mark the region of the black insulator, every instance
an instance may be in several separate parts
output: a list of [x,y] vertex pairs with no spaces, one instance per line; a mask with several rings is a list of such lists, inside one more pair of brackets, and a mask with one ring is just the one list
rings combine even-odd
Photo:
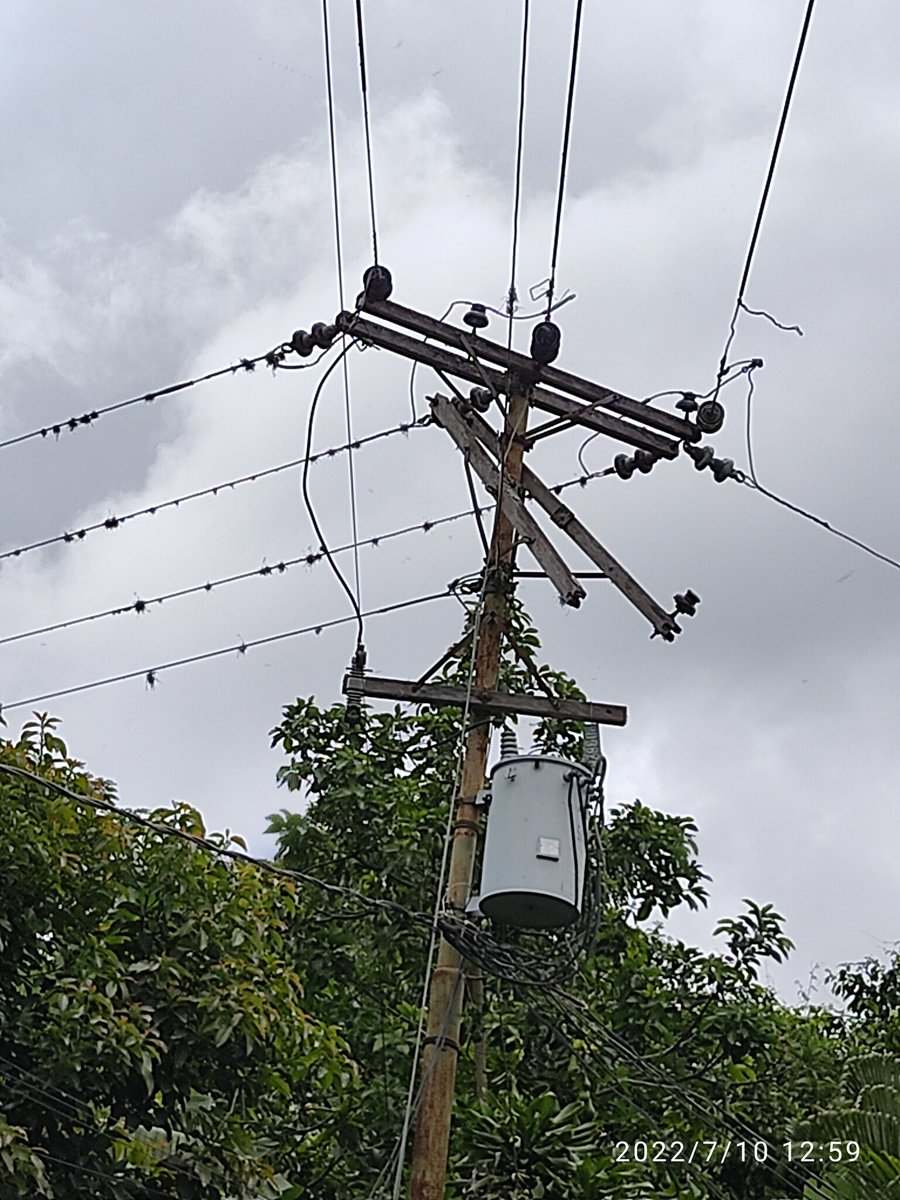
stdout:
[[470,390],[469,397],[469,401],[476,410],[483,413],[488,411],[491,405],[493,397],[490,391],[486,388],[474,387]]
[[379,265],[373,265],[364,271],[363,280],[364,297],[368,301],[383,301],[388,299],[391,294],[393,287],[391,273],[386,267]]
[[463,321],[474,330],[485,328],[489,324],[489,319],[486,312],[486,305],[478,303],[473,303],[469,311],[463,315]]
[[558,326],[549,320],[545,320],[537,325],[533,330],[531,342],[531,355],[534,360],[542,365],[547,365],[553,362],[559,354],[561,339],[561,332]]
[[696,417],[697,426],[705,433],[710,434],[718,432],[724,424],[725,412],[723,406],[714,400],[707,400],[701,404],[697,410]]
[[313,325],[309,335],[314,344],[321,349],[328,349],[332,344],[337,334],[337,329],[335,325],[327,325],[322,322],[318,322]]
[[696,469],[701,470],[711,464],[714,456],[714,452],[712,446],[700,446],[686,445],[685,450],[688,455],[694,459]]
[[676,594],[674,600],[676,611],[681,614],[687,616],[695,616],[697,607],[700,602],[700,597],[691,590],[687,590],[684,594]]
[[733,476],[735,469],[733,460],[729,459],[719,459],[713,458],[711,464],[712,473],[715,480],[720,483]]
[[298,330],[293,333],[290,344],[295,353],[303,357],[307,357],[311,355],[315,347],[315,343],[309,333],[304,330]]
[[615,457],[613,465],[616,472],[620,477],[627,480],[631,477],[634,472],[636,465],[635,460],[623,454],[620,454]]
[[657,456],[653,452],[639,449],[635,452],[634,459],[634,464],[637,469],[643,473],[649,473],[653,466],[657,460]]
[[676,408],[688,414],[695,412],[698,408],[698,402],[695,394],[691,392],[684,392],[675,405]]

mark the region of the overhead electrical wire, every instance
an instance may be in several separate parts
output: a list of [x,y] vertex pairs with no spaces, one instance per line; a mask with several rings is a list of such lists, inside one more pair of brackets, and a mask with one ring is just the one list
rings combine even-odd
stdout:
[[562,218],[571,126],[574,103],[576,76],[581,27],[583,0],[577,0],[574,25],[568,90],[561,156],[555,219],[547,297],[546,315],[549,319],[555,291],[557,260]]
[[[364,629],[364,619],[358,597],[352,590],[329,548],[312,502],[309,487],[309,476],[310,460],[316,410],[325,384],[331,372],[340,362],[344,361],[351,345],[347,345],[324,373],[313,396],[308,416],[306,449],[301,478],[301,490],[304,503],[320,545],[335,576],[351,602],[357,624],[358,646],[362,646]],[[358,565],[358,551],[354,545],[354,551]]]
[[[311,567],[321,562],[326,557],[322,550],[270,563],[264,562],[262,566],[177,589],[144,599],[140,597],[126,604],[67,619],[0,637],[0,645],[15,643],[111,617],[133,613],[141,616],[152,607],[194,594],[208,593],[228,585],[253,578],[282,575],[295,566],[300,565]],[[365,547],[377,548],[384,542],[415,533],[429,534],[430,530],[477,515],[476,520],[496,507],[490,503],[382,533],[332,549],[331,554],[339,554]],[[556,494],[575,486],[585,487],[589,482],[615,473],[612,467],[557,484],[551,490]]]
[[[307,467],[316,462],[397,434],[408,434],[411,429],[422,427],[430,423],[430,416],[426,416],[414,423],[404,423],[357,439],[352,443],[345,443],[268,468],[229,480],[130,512],[119,517],[111,516],[104,520],[87,525],[75,530],[20,546],[0,553],[0,561],[21,556],[34,550],[61,543],[70,544],[84,539],[87,535],[100,529],[113,530],[137,517],[154,514],[169,508],[178,508],[184,503],[206,496],[215,496],[224,491],[299,467]],[[339,360],[335,360],[330,367],[330,371]]]
[[374,187],[374,180],[369,112],[364,26],[361,0],[356,0],[356,16],[363,115],[371,225],[374,265],[378,266],[378,247]]
[[801,334],[799,327],[782,326],[765,312],[745,308],[744,298],[774,176],[800,67],[814,7],[815,0],[808,0],[799,40],[790,76],[762,193],[741,275],[727,338],[720,362],[719,371],[720,379],[725,371],[725,363],[735,335],[738,317],[742,308],[753,315],[763,315],[781,328],[794,329]]
[[[280,357],[290,351],[290,345],[285,345],[253,358],[245,358],[236,363],[178,383],[89,411],[0,441],[0,450],[38,438],[59,437],[64,430],[74,432],[81,428],[91,425],[104,415],[181,392],[208,381],[241,371],[252,373],[258,364],[264,362],[273,367],[280,365]],[[316,364],[302,364],[306,368]]]
[[6,762],[0,759],[0,772],[20,778],[105,814],[111,814],[161,837],[181,841],[218,858],[249,864],[270,875],[310,885],[330,895],[347,898],[363,904],[369,913],[384,912],[414,924],[430,927],[433,920],[428,913],[414,911],[399,903],[380,897],[374,897],[348,885],[329,882],[307,872],[282,866],[275,862],[255,857],[249,853],[173,826],[163,824],[138,812],[92,794],[75,791],[58,781]]
[[[0,704],[0,714],[12,710],[48,700],[92,690],[115,683],[142,677],[151,689],[157,685],[159,674],[164,671],[232,654],[244,655],[247,650],[309,634],[319,634],[325,630],[356,621],[355,614],[323,621],[316,624],[260,638],[247,640],[211,651],[204,652],[163,663],[148,669],[135,670],[13,702],[9,704]],[[451,598],[450,590],[439,592],[369,610],[362,616],[369,617],[395,612],[445,598]]]
[[[683,389],[673,389],[655,393],[642,399],[639,403],[646,404],[662,397],[671,395],[690,396],[697,400],[709,398],[723,387],[745,374],[750,377],[750,372],[763,364],[761,359],[753,359],[729,364],[726,372],[734,370],[735,374],[717,381],[710,390],[702,394],[688,392]],[[583,457],[584,451],[589,444],[602,434],[602,431],[596,431],[583,440],[577,453],[577,461],[584,472],[588,469]],[[592,402],[581,410],[579,417],[607,403],[605,399]],[[565,429],[568,424],[574,423],[574,418],[560,418],[559,430]]]
[[530,12],[530,0],[523,0],[522,39],[521,45],[515,161],[510,282],[507,300],[508,332],[507,353],[511,352],[513,332],[513,320],[518,299],[516,283],[519,230],[522,168],[524,141],[524,127],[526,88],[528,36]]
[[[336,265],[340,312],[345,311],[342,246],[333,89],[331,51],[328,14],[328,0],[323,0],[323,24],[328,120],[335,237]],[[348,466],[352,537],[354,544],[358,543],[358,520],[350,393],[348,359],[346,353],[342,357],[342,368],[347,440],[350,447],[348,454]],[[355,598],[357,610],[361,607],[361,587],[358,549],[354,549]],[[348,347],[347,334],[342,333],[342,342],[345,352]]]
[[824,519],[785,499],[745,476],[737,479],[737,481],[811,522],[819,526],[834,536],[848,542],[873,557],[900,571],[900,561],[875,549],[867,543],[837,528]]

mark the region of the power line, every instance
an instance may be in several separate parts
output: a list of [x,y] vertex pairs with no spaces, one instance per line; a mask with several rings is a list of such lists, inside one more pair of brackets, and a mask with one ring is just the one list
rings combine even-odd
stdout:
[[569,83],[560,167],[555,223],[547,298],[547,317],[549,317],[555,289],[557,258],[562,216],[572,114],[573,112],[578,51],[579,47],[583,0],[577,0],[572,45]]
[[720,362],[719,375],[723,374],[728,353],[735,335],[737,318],[742,307],[751,312],[744,304],[744,297],[776,167],[795,87],[813,11],[815,0],[808,0],[806,11],[783,105],[780,119],[764,185],[738,288],[737,297],[729,328],[729,332]]
[[[203,375],[93,410],[7,439],[0,442],[0,450],[37,438],[45,439],[52,435],[58,439],[64,429],[73,432],[92,424],[106,414],[144,403],[150,403],[160,398],[180,392],[201,384],[229,374],[233,375],[240,371],[253,372],[258,363],[265,362],[274,368],[281,365],[281,358],[292,349],[286,342],[280,347],[253,358],[243,358],[238,363],[209,372]],[[304,364],[305,368],[315,364]]]
[[[356,621],[358,617],[354,614],[297,629],[239,643],[160,664],[149,669],[145,668],[62,689],[6,704],[0,705],[0,713],[42,702],[137,678],[143,678],[151,689],[156,686],[159,674],[163,671],[216,658],[233,653],[243,655],[252,648],[285,640],[308,634],[320,634],[323,630]],[[365,617],[386,614],[449,597],[450,590],[440,592],[370,610],[361,615]]]
[[374,265],[378,265],[377,228],[376,219],[373,171],[368,98],[364,27],[361,0],[356,0],[356,13],[361,87],[364,124],[371,225]]
[[[308,482],[311,449],[316,411],[321,394],[330,373],[338,363],[345,360],[350,347],[348,344],[341,352],[339,356],[323,375],[317,387],[310,406],[307,429],[306,454],[301,477],[301,489],[303,500],[315,532],[327,560],[335,576],[348,597],[354,610],[358,628],[358,647],[363,643],[363,618],[358,596],[354,594],[329,549],[310,497]],[[357,554],[355,546],[353,554]]]
[[[120,517],[112,516],[76,530],[47,538],[0,553],[0,561],[18,557],[29,552],[55,544],[82,541],[87,535],[100,529],[115,530],[126,522],[145,515],[154,515],[158,512],[206,496],[215,496],[224,491],[299,467],[305,467],[324,458],[330,458],[340,453],[351,451],[378,440],[397,434],[408,434],[410,430],[430,423],[430,415],[414,423],[404,423],[355,440],[351,443],[346,443],[269,468],[229,480],[130,512]],[[329,372],[339,359],[329,366]]]
[[[328,15],[328,0],[323,0],[323,23],[330,153],[335,232],[336,264],[340,312],[344,312],[343,254],[342,247],[333,90],[331,52]],[[351,411],[348,361],[346,353],[342,357],[342,368],[347,440],[351,448],[348,452],[348,469],[351,512],[351,530],[354,543],[358,542],[358,525]],[[358,550],[354,550],[355,596],[357,610],[361,605],[361,588]],[[342,342],[345,352],[348,347],[347,334],[343,333]]]
[[515,167],[510,283],[507,301],[507,310],[509,322],[508,335],[508,353],[511,348],[512,340],[514,310],[518,299],[515,285],[516,281],[523,153],[528,37],[530,9],[530,0],[523,0],[523,14],[518,103]]
[[829,533],[852,544],[866,553],[894,568],[900,570],[900,562],[893,558],[875,549],[866,543],[855,537],[838,529],[822,518],[772,492],[757,482],[746,477],[740,477],[737,481],[756,491],[782,506],[825,529]]
[[[141,616],[150,608],[171,600],[201,593],[208,593],[230,584],[253,578],[281,575],[296,565],[314,566],[326,557],[323,550],[276,562],[168,592],[145,600],[140,598],[128,604],[106,609],[86,615],[61,621],[15,634],[0,637],[0,645],[17,642],[110,617],[133,613]],[[351,542],[332,550],[332,554],[344,553],[362,547],[377,547],[386,541],[414,533],[427,533],[437,527],[471,517],[473,510],[467,509],[459,512],[390,531],[356,542]],[[492,504],[479,509],[482,513],[491,510]]]
[[251,865],[271,875],[311,885],[331,895],[346,897],[365,904],[370,912],[385,912],[415,924],[431,927],[432,919],[429,914],[415,912],[394,901],[371,896],[347,885],[331,883],[309,873],[285,867],[208,839],[173,826],[165,825],[141,814],[94,795],[75,791],[56,781],[0,760],[0,772],[18,777],[101,812],[111,814],[160,836],[174,838],[219,858],[224,858]]

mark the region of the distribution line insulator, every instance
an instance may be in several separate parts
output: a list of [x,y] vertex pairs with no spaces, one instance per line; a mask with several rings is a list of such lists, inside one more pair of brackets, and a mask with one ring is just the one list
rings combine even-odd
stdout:
[[364,671],[367,657],[364,645],[359,642],[348,671],[345,689],[346,699],[345,711],[347,722],[353,726],[362,723],[363,711],[364,683]]
[[616,456],[613,464],[615,472],[622,478],[628,480],[633,474],[637,469],[642,473],[649,473],[652,468],[661,456],[653,451],[638,449],[632,457],[622,454]]
[[584,732],[584,741],[583,760],[585,765],[592,769],[598,763],[601,757],[601,748],[599,726],[596,722],[585,723]]
[[720,459],[715,457],[713,449],[710,445],[699,446],[686,444],[684,448],[686,453],[694,460],[695,468],[700,471],[708,466],[711,470],[715,481],[720,483],[730,478],[740,478],[733,460],[726,458]]
[[504,725],[501,731],[500,748],[500,758],[503,760],[514,758],[518,756],[519,752],[517,737],[514,729],[508,725]]

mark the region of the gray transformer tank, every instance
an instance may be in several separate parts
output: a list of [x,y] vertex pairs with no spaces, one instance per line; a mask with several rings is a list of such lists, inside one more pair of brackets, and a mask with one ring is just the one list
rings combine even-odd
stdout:
[[545,929],[565,926],[575,921],[581,913],[587,863],[586,808],[591,772],[586,766],[553,756],[536,754],[502,758],[491,771],[490,801],[482,862],[480,894],[476,902],[483,915],[500,923],[528,928]]

